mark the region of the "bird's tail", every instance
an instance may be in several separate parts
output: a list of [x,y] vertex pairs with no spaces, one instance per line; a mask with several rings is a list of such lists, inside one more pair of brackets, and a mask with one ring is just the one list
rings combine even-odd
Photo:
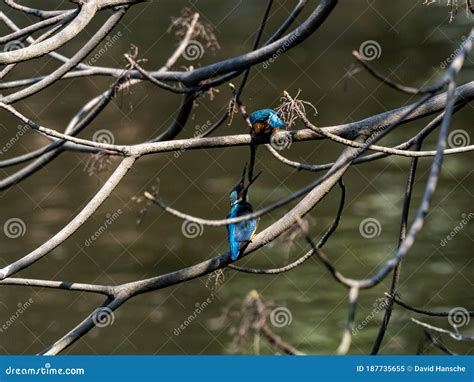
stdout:
[[238,257],[240,248],[239,247],[239,242],[238,242],[234,239],[230,241],[230,250],[231,258],[234,262]]

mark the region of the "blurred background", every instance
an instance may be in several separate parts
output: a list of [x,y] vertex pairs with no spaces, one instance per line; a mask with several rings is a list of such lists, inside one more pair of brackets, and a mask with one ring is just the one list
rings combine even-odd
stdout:
[[[442,73],[443,64],[468,34],[473,21],[462,9],[451,24],[447,6],[424,6],[422,1],[400,0],[396,1],[342,1],[315,35],[266,66],[254,66],[242,97],[248,111],[278,106],[284,90],[314,104],[319,114],[311,119],[320,127],[351,122],[413,102],[415,98],[390,90],[356,67],[350,53],[369,40],[377,41],[381,50],[372,65],[396,81],[417,86],[432,82]],[[160,195],[172,206],[190,214],[217,219],[229,213],[228,192],[237,181],[250,151],[244,147],[152,155],[140,159],[108,200],[81,229],[55,251],[17,276],[110,285],[155,276],[200,262],[227,250],[226,227],[206,227],[195,237],[183,234],[182,222],[151,206],[140,224],[136,223],[143,205],[132,199],[159,185]],[[231,346],[239,323],[236,313],[249,292],[255,289],[266,302],[289,310],[292,322],[273,331],[298,349],[311,354],[333,354],[337,349],[347,317],[347,293],[314,258],[293,271],[275,276],[249,275],[226,270],[219,287],[207,277],[137,297],[116,312],[113,323],[104,328],[97,328],[66,350],[65,354],[202,354],[255,353],[251,336],[238,348]],[[472,244],[474,235],[471,222],[444,246],[441,241],[472,211],[472,153],[445,157],[442,175],[426,225],[402,266],[399,294],[406,303],[433,310],[447,310],[472,304]],[[197,67],[249,51],[267,2],[263,1],[210,1],[149,2],[133,7],[111,34],[112,44],[94,64],[125,68],[124,54],[135,44],[147,70],[160,68],[180,41],[173,32],[167,33],[172,17],[178,17],[185,7],[200,13],[202,20],[212,25],[221,49],[205,49],[200,60],[179,60],[175,69]],[[368,277],[393,254],[397,246],[400,217],[410,158],[389,158],[352,167],[344,177],[347,188],[346,208],[339,228],[325,249],[340,271],[352,278]],[[45,242],[74,217],[102,185],[118,162],[114,157],[104,171],[89,173],[90,158],[85,154],[66,153],[28,179],[0,194],[0,224],[17,217],[26,225],[22,236],[12,239],[0,232],[0,251],[2,267],[21,257]],[[0,323],[7,322],[27,301],[32,301],[6,330],[0,331],[0,352],[4,354],[35,354],[65,334],[101,303],[103,297],[74,292],[7,286],[1,288]],[[181,98],[145,82],[122,92],[81,136],[89,139],[102,128],[112,132],[115,143],[131,144],[145,141],[163,131]],[[20,111],[41,125],[62,131],[71,118],[85,103],[108,88],[113,80],[106,76],[62,81],[16,106]],[[262,148],[258,152],[257,170],[264,170],[249,196],[255,208],[264,207],[314,180],[320,174],[297,171],[281,164]],[[368,354],[384,313],[373,312],[390,285],[389,277],[376,288],[361,292],[354,325],[365,324],[354,336],[350,354]],[[418,315],[396,308],[381,351],[385,354],[415,354],[423,337],[422,330],[409,320]],[[240,261],[239,265],[268,268],[285,265],[308,251],[304,240],[282,238]],[[192,137],[207,121],[213,122],[223,114],[232,95],[226,84],[211,94],[201,97],[181,137]],[[325,163],[337,158],[342,146],[328,142],[296,143],[282,153],[289,158],[307,163]],[[311,233],[316,239],[330,225],[338,206],[339,192],[336,188],[310,213]],[[6,80],[48,73],[58,64],[46,57],[18,67]],[[5,159],[46,144],[45,139],[29,131],[0,158]],[[290,13],[295,1],[275,1],[264,36],[268,37]],[[101,12],[87,30],[60,51],[69,57],[81,47],[105,19],[109,11]],[[384,143],[392,146],[413,136],[430,118],[399,127]],[[473,104],[455,115],[451,130],[464,130],[463,137],[472,135]],[[431,161],[421,158],[414,191],[411,218],[418,205]],[[0,147],[15,137],[17,122],[4,112],[0,113]],[[218,136],[248,132],[239,115],[218,130]],[[1,4],[0,9],[22,27],[36,20]],[[281,217],[291,206],[283,207],[262,218],[259,232]],[[361,223],[368,218],[377,220],[376,235],[361,235]],[[472,57],[459,77],[458,84],[473,80]],[[472,353],[472,346],[447,339],[446,343],[459,353]],[[90,246],[87,241],[117,211],[119,215]],[[420,317],[424,321],[448,328],[447,319]],[[303,21],[317,3],[311,0],[297,21]],[[260,353],[271,354],[276,351],[262,342]],[[0,168],[2,179],[13,172],[15,168]],[[56,1],[43,6],[66,7],[67,2]],[[432,149],[436,132],[423,147]],[[197,317],[178,331],[191,314]],[[196,315],[194,311],[209,299],[209,303]],[[39,5],[36,1],[22,1],[26,5]],[[9,32],[2,24],[0,33]]]

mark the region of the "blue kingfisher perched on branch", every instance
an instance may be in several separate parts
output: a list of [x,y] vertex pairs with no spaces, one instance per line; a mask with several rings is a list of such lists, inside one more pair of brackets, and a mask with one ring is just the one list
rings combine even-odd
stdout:
[[[254,112],[250,114],[249,119],[251,126],[251,134],[256,136],[268,133],[274,134],[279,132],[283,128],[287,129],[287,126],[281,118],[277,112],[272,109],[262,109]],[[250,155],[249,178],[249,182],[253,177],[253,171],[255,164],[255,160],[257,148],[255,144],[251,143],[250,148]]]
[[277,112],[271,109],[261,109],[250,114],[249,119],[252,126],[252,131],[256,134],[261,134],[267,132],[274,132],[278,131],[282,128],[286,128],[287,126],[280,117]]

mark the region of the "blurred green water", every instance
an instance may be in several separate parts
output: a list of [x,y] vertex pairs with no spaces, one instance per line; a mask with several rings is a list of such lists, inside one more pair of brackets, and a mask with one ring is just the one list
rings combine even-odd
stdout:
[[[373,64],[396,80],[419,86],[441,74],[440,65],[456,49],[461,35],[467,35],[471,22],[461,11],[454,23],[447,23],[447,8],[422,6],[420,1],[376,1],[341,2],[323,27],[309,39],[264,69],[261,64],[253,69],[242,99],[249,110],[278,105],[283,89],[293,94],[301,88],[301,97],[312,102],[320,112],[314,119],[318,126],[330,126],[356,120],[414,101],[380,85],[363,72],[353,73],[351,53],[365,41],[374,40],[381,45],[381,55]],[[181,211],[217,219],[228,213],[227,192],[236,181],[248,156],[247,147],[186,152],[177,158],[172,153],[142,158],[109,199],[77,233],[55,251],[19,276],[107,284],[116,284],[156,275],[191,265],[226,250],[225,228],[205,228],[202,236],[189,240],[182,235],[182,222],[152,207],[139,227],[135,224],[141,206],[131,199],[159,182],[162,197]],[[206,309],[177,336],[175,331],[212,292],[206,277],[133,299],[116,313],[114,324],[103,329],[95,329],[65,352],[73,354],[224,354],[230,349],[233,322],[219,319],[230,305],[237,304],[254,288],[267,300],[291,310],[292,324],[274,331],[303,352],[319,354],[334,354],[340,340],[347,315],[346,291],[336,283],[314,258],[295,270],[278,276],[256,276],[225,271],[225,280]],[[439,243],[462,220],[461,214],[472,212],[472,153],[445,159],[441,181],[426,226],[402,267],[400,296],[411,304],[439,311],[457,307],[472,307],[472,229],[469,225],[444,247]],[[366,277],[394,253],[409,159],[389,158],[352,168],[344,178],[348,189],[344,219],[325,249],[341,271],[351,277]],[[20,184],[0,194],[1,223],[14,216],[26,223],[26,235],[17,239],[1,238],[1,258],[4,265],[26,254],[51,237],[80,210],[110,174],[110,170],[89,177],[85,169],[88,157],[69,152]],[[9,329],[0,333],[1,353],[35,353],[65,334],[102,301],[98,297],[78,293],[2,286],[0,322],[6,321],[30,296],[34,302]],[[82,136],[90,138],[94,131],[105,128],[113,132],[116,143],[140,142],[158,134],[166,125],[171,111],[179,104],[180,98],[143,83],[120,95]],[[140,56],[147,58],[146,69],[161,66],[178,42],[167,30],[171,16],[177,16],[188,2],[150,2],[133,8],[111,35],[120,33],[121,37],[96,64],[124,68],[123,54],[133,44],[138,45]],[[181,60],[177,67],[202,65],[249,50],[258,21],[265,6],[264,2],[235,2],[200,1],[193,4],[206,22],[214,24],[222,50],[206,51],[200,61]],[[61,130],[80,106],[109,86],[110,78],[89,78],[61,82],[18,105],[19,109],[40,124]],[[258,208],[284,196],[313,180],[317,174],[296,172],[273,159],[263,148],[258,151],[258,168],[265,171],[251,192],[252,203]],[[415,315],[397,308],[381,353],[415,354],[423,332],[409,321]],[[278,267],[302,255],[307,249],[303,240],[290,243],[279,241],[242,260],[246,266]],[[192,136],[201,125],[220,116],[229,101],[230,91],[223,85],[212,101],[209,95],[200,101],[183,136]],[[342,148],[329,142],[294,143],[285,156],[310,163],[324,163],[336,157]],[[338,193],[335,189],[312,213],[312,230],[318,235],[330,224],[338,205]],[[351,353],[362,354],[369,352],[383,314],[379,313],[354,337]],[[376,302],[390,286],[388,279],[378,287],[360,294],[356,325],[369,316]],[[47,72],[55,65],[45,58],[13,72],[11,79]],[[293,2],[277,1],[267,28],[269,35],[290,11]],[[4,156],[13,156],[45,143],[44,139],[29,133]],[[379,220],[381,235],[369,240],[360,235],[359,226],[366,217]],[[453,129],[472,131],[473,109],[470,104],[454,118]],[[400,142],[415,133],[427,120],[400,127],[386,143]],[[417,207],[429,167],[429,160],[422,159],[412,204]],[[118,209],[124,212],[90,247],[84,243]],[[91,28],[61,51],[71,56],[105,17],[101,14]],[[2,142],[10,140],[15,121],[1,112],[0,134]],[[233,134],[246,131],[239,117],[230,126],[224,125],[217,134]],[[284,214],[282,208],[261,219],[260,231]],[[1,5],[1,9],[21,25],[33,21]],[[462,354],[472,352],[472,347],[447,340],[447,344]],[[472,80],[472,58],[459,79],[459,84]],[[427,320],[445,327],[446,319]],[[3,178],[15,169],[0,169]],[[242,351],[252,353],[251,340]],[[313,3],[300,17],[308,15]],[[264,346],[261,352],[273,352]],[[432,147],[432,138],[425,145]]]

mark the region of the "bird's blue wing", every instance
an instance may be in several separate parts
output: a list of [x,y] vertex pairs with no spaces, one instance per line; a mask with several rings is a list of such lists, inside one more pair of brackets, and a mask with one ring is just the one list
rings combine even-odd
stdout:
[[284,123],[276,112],[273,112],[270,116],[268,121],[269,125],[273,128],[286,128],[286,124]]
[[[243,243],[247,242],[251,240],[256,230],[258,221],[255,219],[245,221],[241,222],[235,224],[235,240],[238,242]],[[251,206],[248,202],[239,206],[238,216],[242,216],[254,212]]]
[[[238,256],[240,247],[240,245],[236,238],[236,224],[230,224],[228,225],[227,226],[228,236],[229,248],[232,260],[236,260]],[[238,216],[236,212],[232,210],[230,214],[226,217],[229,218],[233,218],[237,216]]]
[[270,115],[275,112],[271,109],[262,109],[252,113],[249,117],[250,122],[252,125],[257,122],[266,122],[270,116]]
[[228,232],[228,234],[229,248],[232,260],[236,260],[238,257],[240,247],[240,243],[236,240],[236,229],[235,224],[230,224],[227,226]]
[[257,226],[257,219],[251,219],[251,220],[239,223],[237,223],[235,238],[237,242],[243,243],[247,242],[251,240],[256,230]]

